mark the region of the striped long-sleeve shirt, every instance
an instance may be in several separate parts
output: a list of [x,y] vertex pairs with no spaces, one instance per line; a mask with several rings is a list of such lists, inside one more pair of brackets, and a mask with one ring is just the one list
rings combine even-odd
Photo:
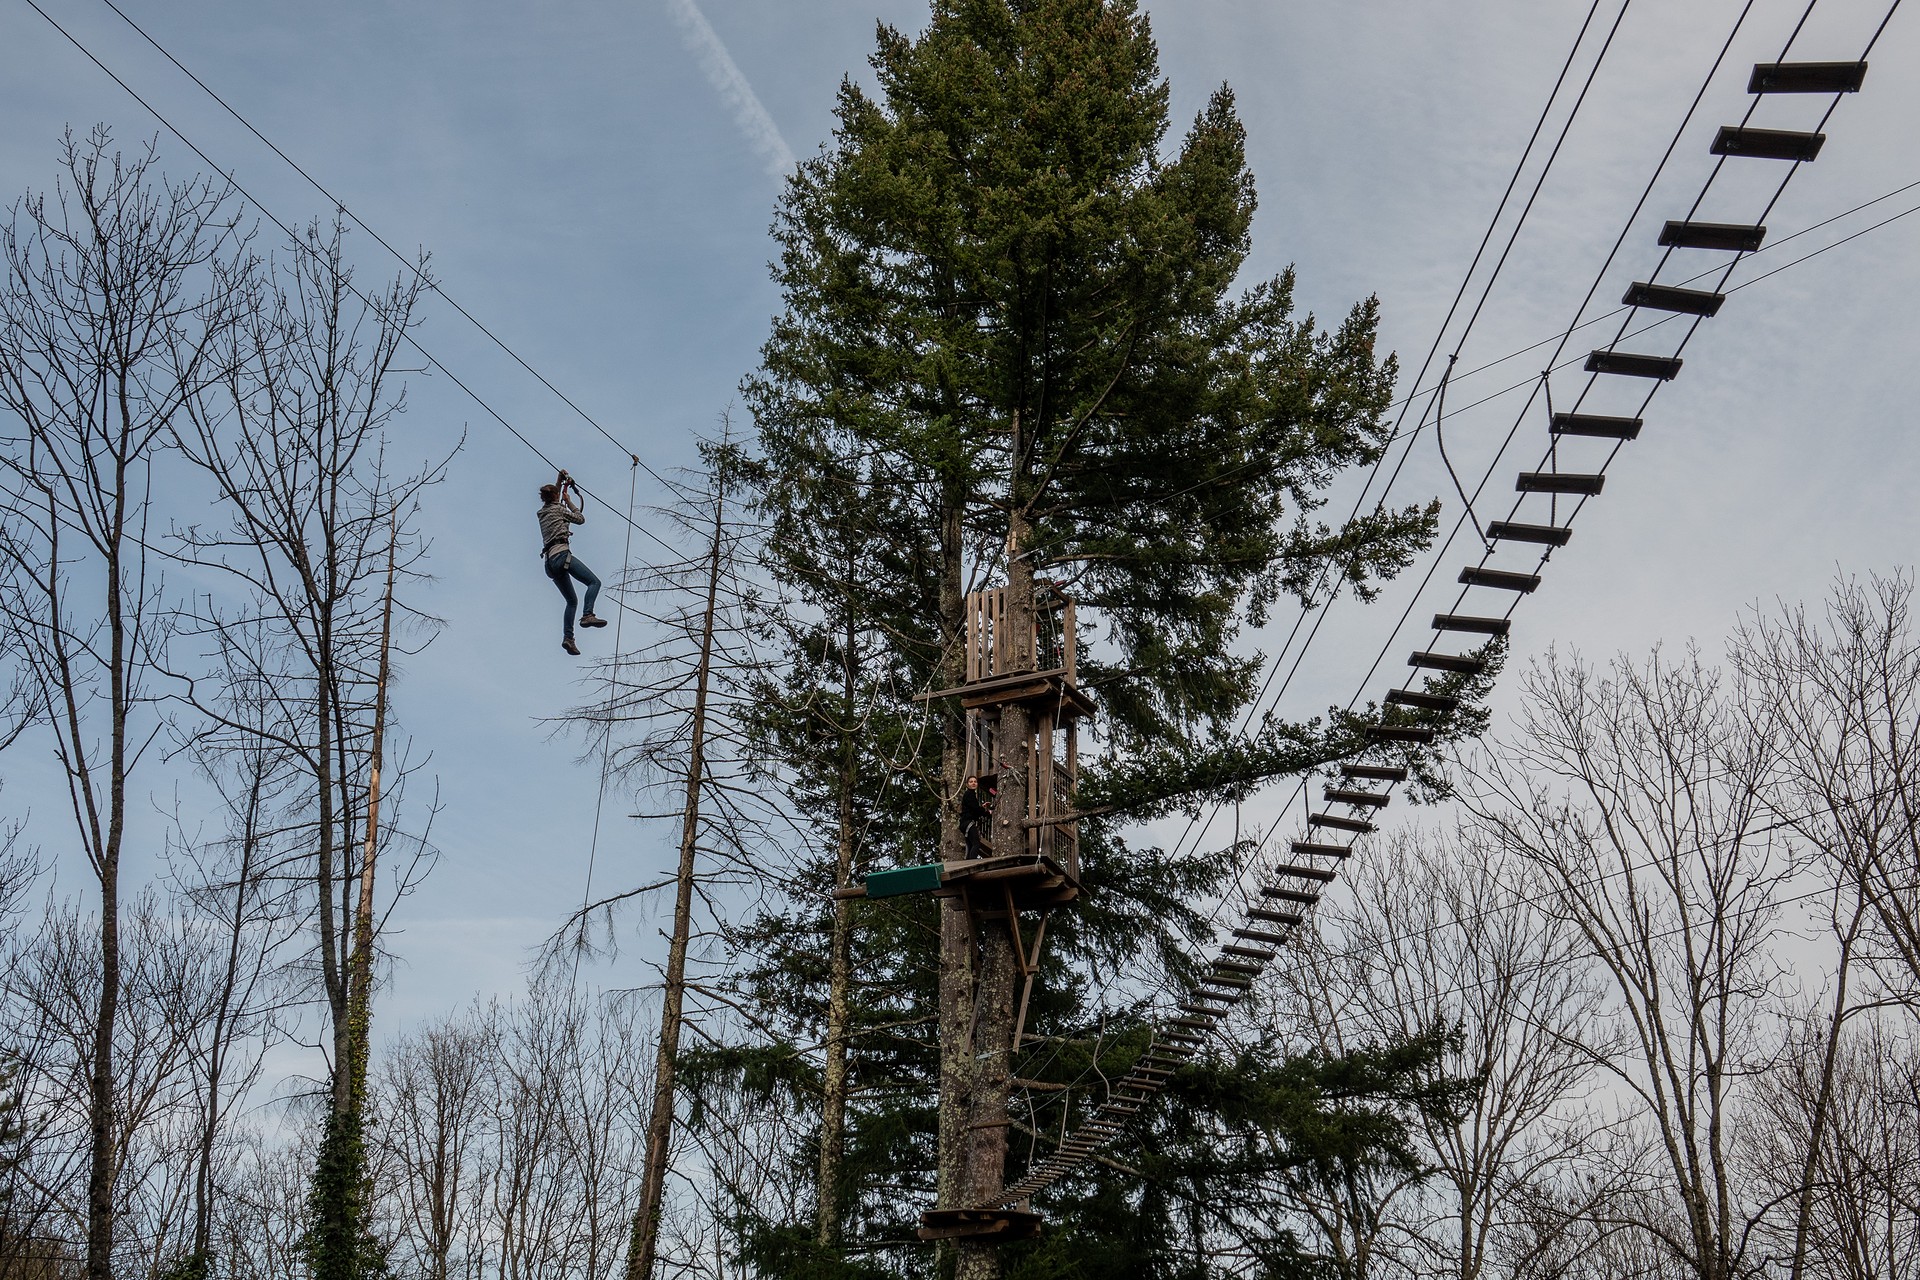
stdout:
[[537,514],[543,544],[541,554],[543,560],[569,545],[571,525],[584,524],[585,518],[583,510],[573,507],[562,498],[556,500],[541,507]]

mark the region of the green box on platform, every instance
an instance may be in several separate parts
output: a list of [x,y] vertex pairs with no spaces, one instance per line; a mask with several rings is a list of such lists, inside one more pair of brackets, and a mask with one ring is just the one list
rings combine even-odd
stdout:
[[866,895],[871,898],[894,896],[937,889],[941,884],[942,863],[926,864],[869,873],[865,878]]

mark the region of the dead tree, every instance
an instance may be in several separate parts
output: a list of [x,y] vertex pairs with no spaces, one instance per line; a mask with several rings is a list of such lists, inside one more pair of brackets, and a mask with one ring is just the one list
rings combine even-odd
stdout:
[[[398,828],[390,819],[377,831],[371,804],[376,747],[385,737],[385,671],[397,624],[430,625],[403,598],[424,548],[414,526],[421,494],[445,474],[444,454],[397,475],[386,454],[405,403],[403,352],[427,276],[407,273],[373,293],[355,285],[337,225],[308,227],[288,248],[285,262],[257,273],[249,322],[232,337],[225,378],[191,403],[179,437],[183,451],[217,489],[224,522],[176,530],[180,554],[226,573],[244,602],[236,608],[200,600],[180,624],[227,657],[216,680],[181,671],[187,700],[210,725],[209,738],[237,749],[262,740],[298,760],[305,779],[300,803],[312,851],[307,876],[331,1062],[328,1125],[353,1128],[378,936],[372,865]],[[316,1220],[332,1254],[353,1255],[364,1235],[359,1174],[335,1171],[327,1179],[340,1187],[316,1199]],[[262,714],[238,719],[221,708],[236,681],[268,700]],[[388,879],[389,897],[408,890],[418,863]],[[395,810],[404,769],[386,779],[388,810]],[[423,830],[404,840],[417,859],[426,856]]]
[[[1527,1275],[1553,1250],[1579,1205],[1567,1206],[1559,1232],[1538,1218],[1570,1168],[1591,1165],[1595,1118],[1576,1111],[1575,1099],[1595,1067],[1581,1043],[1601,1011],[1602,999],[1577,929],[1538,902],[1524,869],[1467,828],[1439,835],[1415,831],[1381,843],[1351,868],[1352,901],[1320,912],[1322,939],[1312,964],[1293,975],[1292,1002],[1329,1053],[1360,1041],[1408,1039],[1439,1027],[1455,1029],[1460,1042],[1437,1069],[1450,1077],[1478,1080],[1469,1105],[1458,1116],[1422,1111],[1420,1120],[1433,1178],[1396,1215],[1407,1240],[1395,1251],[1437,1261],[1433,1274],[1475,1280],[1508,1267]],[[1599,1185],[1584,1188],[1589,1203]]]
[[[550,942],[550,957],[564,959],[568,944],[585,951],[592,921],[611,921],[622,903],[671,887],[673,903],[661,973],[662,1001],[653,1066],[637,1208],[632,1215],[625,1274],[632,1280],[651,1277],[661,1256],[662,1223],[667,1216],[683,1034],[726,993],[701,977],[701,944],[715,933],[708,903],[721,886],[752,886],[776,864],[764,842],[772,812],[749,760],[746,724],[760,664],[752,642],[760,632],[745,551],[757,533],[741,519],[738,447],[726,435],[702,445],[706,471],[680,487],[677,504],[659,511],[667,526],[696,548],[683,562],[641,570],[622,583],[616,654],[605,663],[606,691],[573,711],[568,720],[588,727],[588,756],[603,763],[603,785],[629,785],[642,795],[642,816],[671,822],[677,855],[671,879],[622,889],[586,903]],[[617,651],[626,627],[645,627],[647,638],[631,655]]]
[[1663,1175],[1662,1207],[1634,1224],[1698,1280],[1729,1280],[1748,1273],[1752,1231],[1761,1212],[1742,1196],[1731,1138],[1742,1085],[1772,1049],[1759,1039],[1763,1016],[1781,1000],[1784,977],[1770,947],[1780,901],[1801,865],[1771,819],[1763,787],[1773,768],[1776,735],[1767,724],[1736,714],[1716,675],[1693,655],[1675,664],[1657,654],[1641,667],[1620,659],[1603,672],[1551,657],[1528,674],[1521,731],[1476,773],[1472,806],[1484,836],[1533,867],[1557,912],[1572,921],[1603,972],[1618,1008],[1619,1046],[1595,1029],[1581,1041],[1596,1066],[1612,1075],[1656,1138]]
[[1775,617],[1757,616],[1739,629],[1730,652],[1754,705],[1776,708],[1781,757],[1774,789],[1782,819],[1821,852],[1829,867],[1863,894],[1878,927],[1869,948],[1880,952],[1885,979],[1920,998],[1920,638],[1912,627],[1913,577],[1902,572],[1887,578],[1843,579],[1830,592],[1822,618],[1800,606]]
[[8,279],[0,289],[0,405],[16,425],[0,454],[6,482],[0,492],[0,619],[66,778],[75,838],[99,885],[98,988],[91,1009],[86,1265],[91,1280],[108,1280],[114,1269],[117,1158],[115,1028],[121,993],[120,878],[130,781],[156,731],[151,676],[166,617],[149,547],[150,498],[176,422],[203,388],[222,374],[240,294],[235,258],[244,243],[226,185],[201,179],[170,183],[159,175],[153,148],[123,156],[104,127],[62,140],[63,179],[53,195],[31,194],[18,204],[0,236]]

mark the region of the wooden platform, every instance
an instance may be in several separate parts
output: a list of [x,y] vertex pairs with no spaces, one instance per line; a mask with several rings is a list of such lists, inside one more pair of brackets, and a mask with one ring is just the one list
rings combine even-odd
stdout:
[[942,884],[934,895],[944,897],[968,895],[975,910],[990,916],[1010,897],[1017,910],[1047,909],[1070,903],[1079,897],[1080,884],[1068,871],[1052,858],[1015,855],[943,863]]
[[1008,1208],[929,1209],[921,1214],[917,1237],[923,1241],[974,1239],[1009,1241],[1037,1238],[1041,1233],[1042,1220],[1038,1213]]
[[[1052,858],[1017,855],[955,861],[903,869],[890,874],[899,875],[929,871],[937,864],[939,871],[937,887],[929,876],[914,891],[929,891],[936,897],[968,896],[974,908],[986,916],[1002,913],[1009,894],[1017,910],[1044,910],[1076,900],[1081,887],[1069,872]],[[839,887],[832,896],[838,900],[894,895],[870,894],[865,883]]]
[[1062,717],[1094,715],[1096,708],[1093,700],[1075,686],[1072,675],[1066,668],[1007,673],[949,688],[914,695],[913,701],[920,702],[958,696],[964,709],[977,710],[1009,702],[1038,702],[1054,706]]

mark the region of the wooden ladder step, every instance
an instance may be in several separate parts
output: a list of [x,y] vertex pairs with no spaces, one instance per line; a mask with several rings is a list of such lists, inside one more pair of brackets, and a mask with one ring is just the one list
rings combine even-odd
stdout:
[[1516,483],[1516,491],[1530,493],[1573,494],[1590,496],[1599,494],[1604,489],[1605,475],[1599,474],[1563,473],[1557,472],[1521,472]]
[[1420,691],[1396,688],[1389,691],[1386,697],[1387,704],[1413,707],[1419,709],[1440,712],[1451,712],[1459,707],[1459,699],[1452,695],[1436,694]]
[[1740,252],[1754,252],[1760,248],[1766,233],[1765,225],[1751,225],[1680,221],[1667,221],[1657,242],[1664,247],[1699,248]]
[[1747,91],[1751,94],[1840,93],[1858,92],[1863,84],[1868,65],[1865,61],[1849,62],[1797,62],[1756,64],[1751,74]]
[[1370,739],[1376,741],[1411,744],[1429,744],[1435,739],[1435,730],[1426,727],[1383,725],[1367,725],[1366,736]]
[[1438,631],[1453,631],[1494,636],[1505,636],[1510,632],[1511,619],[1449,614],[1435,614],[1432,626]]
[[1462,585],[1477,586],[1516,591],[1525,594],[1534,592],[1541,583],[1541,575],[1477,567],[1466,567],[1461,570],[1457,581]]
[[1341,770],[1343,777],[1361,779],[1395,782],[1404,782],[1409,774],[1404,766],[1390,766],[1363,764],[1343,764]]
[[1635,282],[1629,286],[1622,299],[1623,304],[1638,308],[1709,317],[1715,316],[1726,298],[1723,293],[1641,282]]
[[1631,440],[1638,438],[1643,425],[1642,418],[1632,417],[1556,412],[1553,416],[1550,428],[1552,434]]
[[1489,523],[1487,530],[1490,539],[1534,543],[1557,547],[1566,545],[1572,532],[1570,527],[1532,524],[1504,521],[1494,521]]
[[[1468,674],[1476,674],[1485,669],[1485,660],[1474,656],[1435,653],[1425,651],[1417,651],[1409,657],[1408,666]],[[1404,780],[1404,769],[1400,780]]]
[[1324,789],[1323,798],[1327,803],[1345,803],[1351,805],[1376,808],[1387,806],[1391,800],[1390,794],[1345,788],[1328,787]]
[[1825,135],[1821,133],[1759,128],[1747,126],[1721,126],[1710,148],[1710,154],[1727,156],[1809,162],[1817,157],[1825,141]]
[[1585,365],[1586,371],[1601,374],[1646,378],[1667,381],[1676,377],[1684,362],[1679,356],[1668,357],[1637,353],[1595,350],[1590,353]]

